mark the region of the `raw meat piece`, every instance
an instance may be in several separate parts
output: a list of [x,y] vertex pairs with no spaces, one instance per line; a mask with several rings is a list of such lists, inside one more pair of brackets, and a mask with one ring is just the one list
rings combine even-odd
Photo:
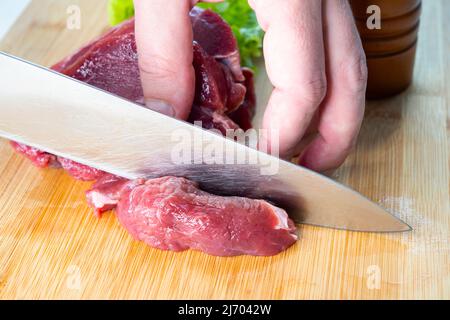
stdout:
[[245,97],[246,89],[243,84],[235,82],[229,68],[217,62],[213,57],[208,55],[201,46],[194,42],[194,64],[196,76],[196,91],[194,103],[198,105],[216,110],[221,113],[230,112],[239,107],[243,102]]
[[58,157],[57,160],[61,164],[62,168],[68,172],[72,177],[78,180],[85,181],[93,181],[98,179],[107,173],[103,171],[87,166],[62,157]]
[[212,11],[208,10],[203,10],[194,6],[190,14],[194,33],[194,40],[211,56],[217,59],[219,59],[230,68],[234,76],[235,80],[240,82],[244,81],[244,76],[241,69],[239,52],[237,42],[232,31],[230,26],[218,15]]
[[11,142],[12,147],[19,153],[25,156],[32,161],[33,164],[41,168],[45,168],[49,166],[58,167],[58,163],[55,156],[51,154],[44,152],[33,147],[12,141]]
[[134,20],[131,19],[114,28],[103,36],[84,47],[78,52],[52,67],[52,69],[79,80],[137,103],[143,103],[143,92],[141,84],[137,52],[134,33]]
[[262,200],[255,200],[238,197],[221,197],[212,195],[198,189],[197,184],[183,178],[169,177],[147,180],[130,181],[113,175],[105,175],[93,185],[92,189],[87,192],[87,199],[91,206],[95,207],[97,215],[117,207],[117,215],[122,225],[137,239],[145,242],[151,246],[165,250],[182,251],[190,248],[219,256],[232,256],[245,254],[254,255],[274,255],[292,245],[297,239],[295,226],[284,211]]
[[244,101],[247,90],[243,83],[238,83],[234,81],[233,76],[230,70],[227,66],[222,65],[222,67],[226,80],[228,92],[227,102],[225,111],[228,114],[233,111],[234,111],[242,105]]
[[213,129],[218,130],[223,134],[221,135],[226,135],[227,130],[234,130],[239,129],[239,126],[235,123],[228,117],[224,115],[219,112],[212,110],[210,108],[198,106],[199,105],[194,105],[192,109],[190,114],[189,121],[193,123],[197,121],[202,122],[202,127],[209,130]]
[[193,46],[194,50],[194,58],[193,62],[195,67],[196,83],[194,103],[215,110],[222,112],[225,111],[228,95],[228,88],[222,67],[213,57],[208,55],[196,42]]
[[251,255],[264,256],[274,255],[289,247],[297,240],[296,229],[293,223],[288,217],[285,211],[272,205],[265,201],[236,197],[222,197],[212,195],[198,189],[196,183],[183,178],[166,177],[157,179],[148,180],[144,183],[127,189],[121,197],[117,207],[117,215],[122,225],[137,239],[145,242],[151,246],[165,250],[180,251],[188,249],[199,250],[212,255],[221,256]]
[[229,114],[229,116],[238,126],[244,130],[252,129],[252,125],[251,121],[255,114],[256,98],[254,83],[254,77],[253,72],[249,69],[243,68],[243,73],[245,77],[245,80],[244,84],[246,88],[246,93],[244,101],[237,110]]
[[131,188],[137,184],[141,184],[145,182],[145,180],[141,180],[131,181],[111,174],[107,174],[102,177],[93,185],[91,189],[86,192],[86,197],[89,205],[95,210],[95,214],[100,217],[102,213],[107,211],[112,210],[116,207],[119,200],[121,196],[127,188]]

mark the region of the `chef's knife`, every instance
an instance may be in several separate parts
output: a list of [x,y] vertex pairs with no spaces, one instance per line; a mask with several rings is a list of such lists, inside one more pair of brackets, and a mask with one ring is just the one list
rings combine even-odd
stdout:
[[[314,172],[261,152],[188,123],[168,117],[76,80],[0,52],[0,136],[130,179],[155,177],[168,175],[185,177],[197,181],[202,189],[221,195],[233,195],[267,199],[284,208],[296,222],[356,231],[393,232],[410,230],[409,226],[360,194]],[[230,152],[223,157],[218,157],[220,146]],[[248,159],[245,163],[236,164],[236,159]],[[234,160],[228,157],[231,151],[235,154]],[[217,153],[203,152],[212,149]],[[183,154],[183,149],[190,151]]]

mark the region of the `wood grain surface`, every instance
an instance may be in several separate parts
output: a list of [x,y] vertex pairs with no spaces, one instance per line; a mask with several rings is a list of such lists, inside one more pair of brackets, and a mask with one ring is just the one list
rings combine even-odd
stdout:
[[[286,299],[309,298],[342,299],[450,298],[450,278],[449,141],[450,63],[450,2],[445,0],[432,0],[424,4],[414,84],[407,92],[392,99],[368,103],[367,114],[358,145],[343,167],[335,175],[336,180],[348,185],[378,202],[411,225],[415,231],[403,234],[372,234],[349,232],[299,225],[300,239],[292,248],[274,257],[254,257],[218,258],[195,252],[174,253],[156,250],[133,240],[119,224],[112,212],[97,220],[85,203],[84,192],[90,184],[77,182],[59,170],[39,170],[19,155],[14,154],[6,141],[0,139],[0,298],[89,299],[133,298],[142,299]],[[47,66],[56,62],[107,29],[106,1],[70,0],[34,0],[0,45],[1,50]],[[81,30],[66,29],[68,5],[79,5],[81,9]],[[259,108],[263,107],[271,88],[262,71],[258,78]]]

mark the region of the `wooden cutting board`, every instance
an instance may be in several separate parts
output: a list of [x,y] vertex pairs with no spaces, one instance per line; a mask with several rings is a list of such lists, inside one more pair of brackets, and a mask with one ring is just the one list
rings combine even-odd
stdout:
[[[449,149],[448,120],[450,101],[450,36],[450,4],[447,0],[425,1],[414,84],[409,91],[392,99],[370,103],[358,146],[343,167],[336,173],[335,178],[377,201],[413,226],[414,231],[406,234],[370,234],[340,231],[299,225],[300,240],[290,249],[274,257],[254,257],[218,258],[195,252],[174,253],[156,250],[133,240],[120,225],[112,212],[97,220],[85,203],[84,192],[90,184],[77,182],[59,170],[39,170],[19,155],[14,154],[6,141],[0,140],[0,298],[70,298],[206,299],[239,298],[248,299],[322,298],[333,299],[368,298],[450,298],[450,275]],[[34,0],[0,45],[0,49],[43,65],[51,65],[107,29],[105,1],[57,0]],[[66,26],[69,5],[78,5],[81,9],[81,30],[68,30]],[[258,79],[260,109],[267,99],[270,87],[262,71]]]

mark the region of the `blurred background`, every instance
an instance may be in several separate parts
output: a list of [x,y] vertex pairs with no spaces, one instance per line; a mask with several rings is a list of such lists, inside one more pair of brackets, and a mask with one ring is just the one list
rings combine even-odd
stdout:
[[0,39],[2,39],[9,29],[29,3],[31,0],[5,0],[0,2]]

